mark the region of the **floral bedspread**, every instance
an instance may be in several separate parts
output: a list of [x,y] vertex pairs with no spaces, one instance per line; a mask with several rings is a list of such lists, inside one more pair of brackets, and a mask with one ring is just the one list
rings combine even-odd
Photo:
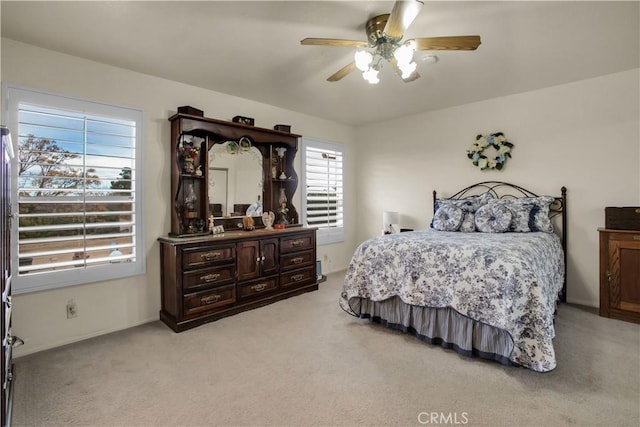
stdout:
[[527,233],[465,233],[428,230],[385,235],[367,240],[356,249],[346,274],[340,304],[345,311],[357,316],[349,306],[349,300],[358,297],[380,302],[397,295],[407,304],[431,307],[451,307],[461,314],[509,332],[514,342],[514,349],[510,357],[512,362],[539,372],[550,371],[556,367],[555,355],[552,343],[555,334],[553,320],[557,299],[564,280],[564,268],[563,251],[559,237],[552,233],[537,232]]

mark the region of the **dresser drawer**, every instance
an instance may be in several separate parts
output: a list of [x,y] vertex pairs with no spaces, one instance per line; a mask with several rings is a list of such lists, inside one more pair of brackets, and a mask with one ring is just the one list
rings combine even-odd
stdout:
[[235,279],[235,265],[229,265],[227,266],[210,268],[187,272],[183,273],[183,288],[185,292],[192,292],[199,288],[221,285],[231,283],[233,283]]
[[314,269],[314,266],[288,272],[281,274],[280,279],[280,287],[283,288],[299,286],[314,283],[316,280]]
[[299,235],[281,238],[281,243],[280,247],[281,253],[313,249],[314,245],[313,233],[305,233]]
[[183,300],[184,310],[184,315],[186,316],[195,314],[215,308],[227,305],[232,304],[236,301],[236,289],[234,284],[215,288],[213,289],[185,295]]
[[285,271],[305,267],[311,265],[315,262],[314,258],[313,251],[304,251],[306,252],[294,253],[280,256],[280,263],[281,271]]
[[183,255],[182,260],[184,269],[190,269],[199,268],[210,265],[235,262],[235,246],[213,246],[211,247],[202,247],[183,250]]
[[264,279],[238,285],[239,298],[241,299],[248,298],[259,295],[271,292],[278,289],[278,280],[276,276],[272,278]]

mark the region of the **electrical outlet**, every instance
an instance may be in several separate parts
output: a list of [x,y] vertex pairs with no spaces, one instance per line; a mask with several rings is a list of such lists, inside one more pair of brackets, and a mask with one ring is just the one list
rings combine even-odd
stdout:
[[68,301],[66,308],[67,318],[69,319],[74,318],[78,316],[77,306],[75,301],[76,300],[72,299]]

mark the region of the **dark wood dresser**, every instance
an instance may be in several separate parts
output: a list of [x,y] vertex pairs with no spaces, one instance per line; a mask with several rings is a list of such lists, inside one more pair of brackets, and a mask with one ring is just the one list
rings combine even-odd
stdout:
[[632,322],[640,323],[640,230],[618,230],[601,228],[598,229],[600,237],[600,305],[599,312],[601,316]]
[[222,234],[188,238],[160,237],[161,265],[162,306],[159,318],[175,331],[180,332],[196,326],[297,295],[318,289],[316,273],[316,229],[296,226],[280,230],[259,229],[251,231],[233,231]]

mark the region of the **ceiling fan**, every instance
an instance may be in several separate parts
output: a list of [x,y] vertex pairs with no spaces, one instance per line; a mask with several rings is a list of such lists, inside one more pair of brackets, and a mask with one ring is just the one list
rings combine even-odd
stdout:
[[475,50],[481,43],[479,35],[465,36],[431,37],[409,39],[401,43],[404,33],[417,16],[423,6],[423,2],[419,0],[403,1],[397,0],[390,14],[379,15],[368,20],[366,24],[367,41],[362,41],[326,38],[306,38],[300,41],[304,45],[350,47],[365,48],[357,51],[353,61],[326,79],[331,82],[338,81],[357,68],[363,72],[363,77],[370,83],[375,84],[379,82],[378,73],[382,65],[382,59],[387,60],[404,82],[411,82],[420,77],[416,69],[417,65],[413,60],[413,55],[416,50]]

